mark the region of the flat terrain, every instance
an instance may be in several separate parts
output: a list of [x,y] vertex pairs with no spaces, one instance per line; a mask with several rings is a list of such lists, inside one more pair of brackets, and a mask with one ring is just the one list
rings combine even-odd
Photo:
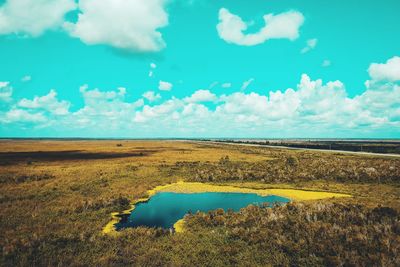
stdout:
[[400,140],[369,140],[331,139],[333,140],[325,139],[306,140],[302,139],[273,139],[269,140],[251,139],[235,139],[231,140],[219,139],[209,140],[208,141],[225,143],[247,145],[253,145],[269,147],[277,147],[295,149],[318,150],[327,152],[336,151],[361,154],[387,155],[400,157]]
[[[375,265],[400,266],[400,159],[396,158],[286,149],[177,141],[14,141],[0,141],[0,241],[2,266],[109,265],[166,266],[211,265],[295,265],[299,266],[322,265]],[[102,229],[111,220],[110,212],[126,210],[131,202],[146,197],[147,191],[157,186],[179,181],[199,182],[259,189],[300,189],[349,194],[354,197],[348,198],[300,201],[281,207],[267,209],[251,206],[238,213],[220,211],[188,215],[185,219],[185,233],[172,233],[168,230],[143,228],[124,230],[116,237],[102,234]]]

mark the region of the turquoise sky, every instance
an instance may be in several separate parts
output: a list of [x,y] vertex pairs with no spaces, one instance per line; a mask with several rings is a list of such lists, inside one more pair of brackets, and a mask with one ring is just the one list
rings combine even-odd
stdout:
[[[0,137],[337,137],[400,138],[400,18],[400,2],[396,0],[335,1],[307,0],[255,0],[251,1],[239,0],[148,0],[105,1],[41,0],[0,0]],[[263,16],[271,13],[279,19],[301,17],[302,21],[293,26],[295,33],[287,34],[288,22],[280,19],[274,27],[263,21]],[[248,28],[242,32],[225,18],[222,10],[247,24]],[[264,38],[261,33],[263,27],[277,36]],[[248,35],[256,35],[257,43],[245,44]],[[224,22],[228,23],[221,33],[216,26]]]

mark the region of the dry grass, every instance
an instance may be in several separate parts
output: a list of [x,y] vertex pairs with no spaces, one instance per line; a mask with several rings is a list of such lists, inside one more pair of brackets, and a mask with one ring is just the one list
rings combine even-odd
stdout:
[[[366,157],[339,155],[323,155],[317,152],[306,152],[243,147],[224,145],[211,145],[177,141],[21,141],[0,141],[0,245],[2,249],[1,265],[110,265],[143,264],[154,265],[165,263],[176,265],[200,264],[209,257],[199,257],[198,253],[203,248],[218,244],[216,237],[209,237],[161,234],[155,230],[147,229],[125,230],[121,237],[113,239],[101,236],[101,229],[110,221],[110,212],[126,210],[130,202],[147,196],[147,191],[157,186],[187,180],[192,173],[186,168],[180,168],[179,162],[197,162],[214,165],[219,164],[221,158],[228,156],[230,161],[237,165],[271,162],[290,157],[301,158],[306,157],[308,162],[321,160],[340,159],[336,162],[362,162]],[[294,182],[286,180],[271,182],[259,180],[255,176],[254,180],[240,180],[218,181],[230,185],[261,189],[274,188],[301,189],[351,194],[353,198],[325,200],[325,202],[355,203],[373,207],[379,204],[400,210],[400,196],[399,179],[380,183],[381,179],[360,183],[320,179],[316,180],[298,179]],[[400,165],[400,160],[375,158],[380,166],[394,166],[396,173]],[[194,246],[193,251],[184,251],[183,247]],[[216,266],[220,262],[218,256],[214,254]],[[375,159],[368,157],[368,161],[373,163]]]

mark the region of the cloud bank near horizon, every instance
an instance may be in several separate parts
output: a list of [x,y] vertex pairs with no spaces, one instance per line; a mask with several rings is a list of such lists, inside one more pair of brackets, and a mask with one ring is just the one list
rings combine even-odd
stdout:
[[307,74],[303,74],[300,81],[294,89],[271,91],[266,94],[239,91],[228,94],[217,95],[209,90],[202,89],[182,98],[173,97],[160,102],[162,96],[151,91],[144,94],[142,98],[131,101],[126,100],[127,89],[123,87],[108,91],[102,91],[96,88],[91,90],[86,84],[79,89],[85,105],[74,112],[68,101],[58,99],[56,90],[51,90],[47,95],[37,96],[32,99],[13,99],[13,86],[7,82],[0,82],[0,98],[2,106],[7,106],[6,110],[0,113],[0,122],[4,127],[14,124],[34,126],[32,131],[40,132],[44,129],[57,129],[62,131],[68,136],[88,136],[101,137],[102,128],[109,135],[135,137],[147,136],[152,137],[172,137],[233,136],[253,137],[278,135],[283,136],[301,137],[318,136],[323,137],[335,133],[343,136],[348,132],[368,136],[379,130],[386,129],[390,132],[398,132],[400,128],[400,78],[395,71],[400,65],[397,56],[384,63],[371,63],[369,70],[371,79],[365,82],[366,90],[361,94],[349,98],[343,82],[333,81],[325,83],[321,80],[312,80]]

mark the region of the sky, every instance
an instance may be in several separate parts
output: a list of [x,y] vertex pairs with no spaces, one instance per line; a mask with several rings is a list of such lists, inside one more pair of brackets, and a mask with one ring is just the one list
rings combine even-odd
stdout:
[[245,138],[400,138],[400,0],[350,0],[344,1],[322,0],[251,0],[200,0],[0,0],[0,137],[61,137],[124,138],[220,137]]

